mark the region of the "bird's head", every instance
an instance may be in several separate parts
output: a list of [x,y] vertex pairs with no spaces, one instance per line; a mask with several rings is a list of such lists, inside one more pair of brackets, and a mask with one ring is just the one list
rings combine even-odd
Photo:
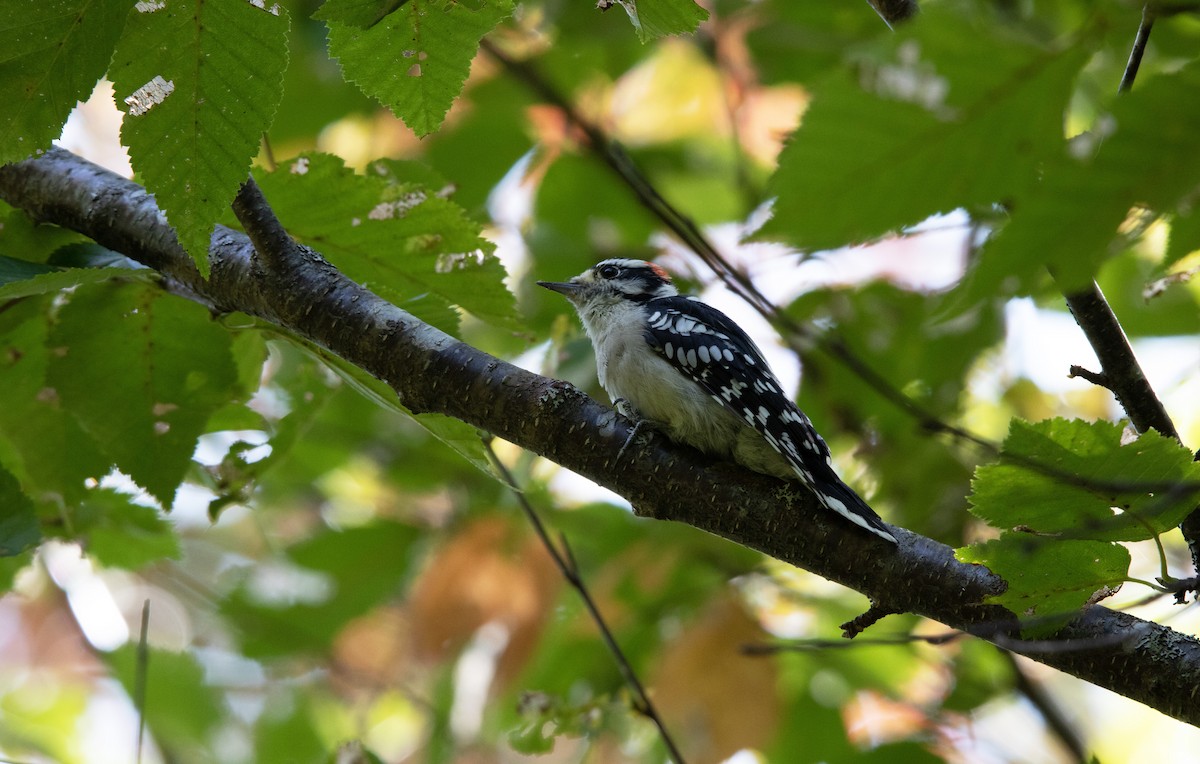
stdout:
[[578,307],[599,301],[610,301],[629,300],[635,302],[644,302],[651,299],[673,296],[678,293],[668,273],[658,265],[642,260],[614,258],[602,261],[567,282],[536,282],[541,286],[564,295]]

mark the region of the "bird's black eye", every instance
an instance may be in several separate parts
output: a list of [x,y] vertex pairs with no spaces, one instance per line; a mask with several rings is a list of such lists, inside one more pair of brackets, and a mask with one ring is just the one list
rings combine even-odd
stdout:
[[620,271],[620,268],[612,264],[606,264],[599,267],[597,270],[598,275],[602,278],[607,279],[612,279],[619,275]]

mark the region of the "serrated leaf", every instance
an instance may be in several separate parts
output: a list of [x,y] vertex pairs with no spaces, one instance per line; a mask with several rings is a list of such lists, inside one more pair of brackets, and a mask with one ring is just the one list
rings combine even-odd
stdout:
[[999,538],[955,551],[961,561],[984,565],[1006,581],[1008,588],[1003,594],[989,599],[1030,621],[1026,634],[1050,633],[1080,608],[1099,590],[1118,587],[1126,578],[1130,561],[1130,554],[1123,546],[1096,541],[1054,541],[1023,534],[1005,533]]
[[708,18],[708,12],[691,0],[617,0],[627,13],[638,35],[640,41],[644,43],[656,38],[680,34],[690,34],[695,32],[700,23]]
[[33,503],[23,492],[15,476],[0,465],[0,544],[0,557],[11,557],[17,555],[38,542],[41,538],[40,529]]
[[1134,205],[1145,205],[1165,213],[1172,210],[1193,191],[1200,173],[1200,152],[1195,152],[1195,136],[1200,133],[1200,99],[1180,98],[1180,94],[1200,91],[1200,66],[1192,64],[1174,73],[1155,76],[1116,100],[1111,115],[1100,117],[1092,133],[1076,138],[1070,150],[1061,152],[1045,169],[1043,182],[1013,210],[1010,221],[984,245],[962,291],[963,302],[971,303],[994,290],[994,285],[1013,276],[1025,287],[1049,265],[1067,290],[1086,285],[1110,251],[1123,222]]
[[129,150],[132,164],[175,230],[180,242],[206,276],[208,272],[207,255],[214,223],[231,202],[249,170],[264,131],[269,128],[282,95],[282,79],[287,63],[287,19],[278,4],[262,7],[239,0],[199,0],[195,3],[155,2],[139,3],[119,44],[110,71],[119,108],[126,114],[122,124],[122,141]]
[[78,289],[60,312],[50,336],[51,356],[47,370],[47,384],[54,394],[114,461],[116,465],[167,507],[172,504],[175,492],[189,466],[198,436],[203,433],[210,414],[237,394],[237,371],[231,356],[229,333],[213,322],[204,308],[145,286],[108,284]]
[[[979,467],[972,483],[971,512],[991,525],[1003,529],[1019,527],[1065,539],[1092,539],[1108,541],[1142,541],[1174,527],[1196,507],[1196,493],[1173,495],[1166,487],[1186,481],[1200,481],[1200,464],[1194,463],[1190,452],[1175,441],[1150,430],[1129,444],[1121,445],[1122,427],[1112,423],[1056,419],[1031,424],[1014,419],[1001,451],[1001,463]],[[1025,465],[1030,462],[1044,471],[1035,470]]]
[[448,321],[447,305],[456,304],[482,320],[515,330],[521,328],[512,294],[504,287],[505,270],[493,253],[494,245],[481,237],[481,227],[452,201],[436,196],[436,190],[400,180],[406,175],[401,164],[384,161],[373,164],[366,175],[357,175],[334,156],[314,154],[304,156],[259,179],[261,187],[294,237],[316,247],[347,275],[415,315],[445,329]]
[[1062,147],[1062,122],[1076,73],[1088,58],[1089,48],[1081,42],[1059,50],[1014,42],[1002,29],[982,23],[968,23],[948,10],[933,8],[899,30],[878,59],[862,61],[857,71],[843,71],[813,88],[813,101],[782,153],[769,189],[777,196],[773,217],[763,230],[809,249],[830,248],[871,239],[936,214],[967,206],[993,204],[1023,192],[1034,183],[1039,162]]
[[22,160],[48,147],[61,133],[64,122],[78,101],[86,99],[105,72],[133,0],[8,0],[0,13],[0,102],[5,106],[0,112],[0,164]]
[[418,135],[424,136],[437,130],[464,83],[481,38],[512,12],[512,4],[506,0],[483,3],[478,9],[450,0],[410,0],[368,29],[334,19],[350,17],[361,0],[329,0],[321,11],[328,24],[330,55],[340,61],[346,78],[388,108]]
[[[252,657],[284,654],[295,651],[324,651],[345,624],[395,593],[411,567],[410,553],[420,534],[415,528],[391,522],[378,522],[371,525],[340,531],[327,531],[294,546],[286,552],[289,559],[301,571],[292,580],[305,581],[294,592],[276,584],[270,587],[269,597],[282,598],[279,602],[264,600],[263,579],[252,579],[226,599],[224,610],[242,630],[245,654]],[[260,575],[273,575],[268,571],[259,571]]]
[[109,489],[97,489],[89,492],[83,501],[71,510],[73,536],[83,541],[86,551],[105,566],[135,570],[151,562],[165,558],[178,559],[181,554],[179,539],[170,524],[153,508],[133,503],[128,496]]

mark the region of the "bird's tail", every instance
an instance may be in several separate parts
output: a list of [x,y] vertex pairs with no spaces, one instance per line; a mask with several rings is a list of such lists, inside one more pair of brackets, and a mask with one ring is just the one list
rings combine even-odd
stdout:
[[828,508],[840,514],[852,522],[870,532],[893,543],[898,543],[896,538],[887,526],[875,512],[858,494],[835,475],[831,475],[828,479],[821,480],[814,485],[813,489],[821,503]]

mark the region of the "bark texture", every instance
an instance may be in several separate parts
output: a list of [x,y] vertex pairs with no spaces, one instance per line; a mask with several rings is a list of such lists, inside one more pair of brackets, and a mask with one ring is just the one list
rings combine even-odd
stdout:
[[210,279],[204,280],[179,245],[151,196],[141,187],[58,148],[38,158],[0,168],[0,198],[42,221],[73,229],[160,272],[166,289],[221,311],[239,311],[265,319],[322,346],[390,384],[410,410],[451,415],[544,456],[624,495],[641,515],[687,523],[866,593],[880,612],[913,612],[969,632],[1193,724],[1200,722],[1200,641],[1160,625],[1095,605],[1051,639],[1029,642],[1015,638],[1013,614],[983,600],[1003,590],[1006,584],[983,567],[957,562],[950,547],[898,528],[898,549],[823,511],[812,496],[781,481],[708,460],[655,435],[639,440],[618,462],[614,459],[630,431],[627,422],[571,385],[527,372],[435,330],[345,277],[316,252],[287,241],[265,202],[252,186],[239,195],[235,211],[265,252],[258,253],[248,235],[219,227],[212,238]]

